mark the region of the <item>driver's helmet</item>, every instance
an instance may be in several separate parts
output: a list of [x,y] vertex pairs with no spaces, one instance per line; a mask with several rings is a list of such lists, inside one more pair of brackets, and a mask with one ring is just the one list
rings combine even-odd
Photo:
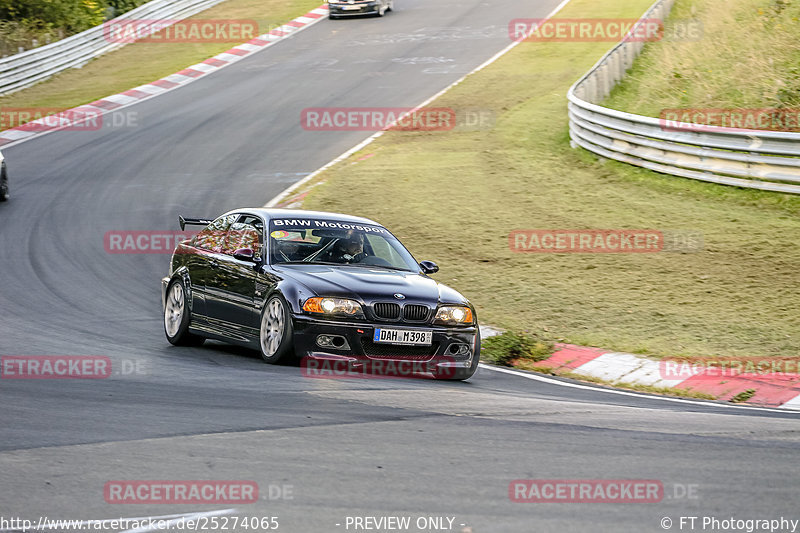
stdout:
[[355,255],[363,251],[364,237],[362,233],[351,230],[348,230],[343,236],[339,238],[336,245],[338,250],[342,253],[348,255]]

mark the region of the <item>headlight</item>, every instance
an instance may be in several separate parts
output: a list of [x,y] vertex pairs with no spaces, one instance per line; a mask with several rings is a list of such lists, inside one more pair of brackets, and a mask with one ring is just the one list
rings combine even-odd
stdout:
[[473,314],[471,308],[464,306],[443,306],[438,309],[434,322],[444,324],[473,324]]
[[307,299],[303,306],[303,311],[328,315],[362,316],[363,312],[360,304],[356,301],[350,299],[322,297],[315,297]]

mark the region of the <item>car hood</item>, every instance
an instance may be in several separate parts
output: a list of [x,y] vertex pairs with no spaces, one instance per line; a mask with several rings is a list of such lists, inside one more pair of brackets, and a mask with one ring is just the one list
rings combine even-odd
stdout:
[[282,276],[289,277],[302,284],[318,296],[330,296],[354,298],[367,303],[378,301],[398,301],[393,294],[401,294],[405,297],[403,301],[408,303],[415,302],[433,305],[440,303],[468,304],[467,300],[459,293],[453,289],[436,281],[425,275],[417,273],[355,266],[323,265],[285,265],[272,267]]

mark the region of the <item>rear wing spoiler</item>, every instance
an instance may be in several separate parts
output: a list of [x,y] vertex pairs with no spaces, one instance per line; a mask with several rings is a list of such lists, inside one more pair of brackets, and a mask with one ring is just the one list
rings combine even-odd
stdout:
[[179,222],[181,230],[184,230],[186,225],[199,225],[206,226],[210,224],[213,220],[194,218],[184,218],[183,216],[179,216]]

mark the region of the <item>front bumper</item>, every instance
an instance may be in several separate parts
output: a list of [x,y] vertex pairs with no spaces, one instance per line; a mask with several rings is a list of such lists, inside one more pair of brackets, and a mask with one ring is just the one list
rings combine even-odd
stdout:
[[[336,360],[346,363],[350,369],[380,366],[380,362],[389,365],[400,362],[410,362],[414,364],[403,367],[414,371],[433,372],[460,369],[469,369],[479,354],[475,354],[477,326],[447,327],[425,324],[416,325],[408,324],[379,324],[364,322],[354,322],[323,319],[306,315],[293,315],[295,354],[302,359]],[[374,329],[378,327],[432,332],[432,345],[423,347],[373,343]],[[319,346],[318,340],[320,335],[342,337],[347,342],[344,346],[337,348]]]
[[381,7],[381,2],[375,1],[376,2],[354,3],[355,4],[344,3],[328,4],[330,14],[337,16],[353,16],[373,14],[377,14]]

